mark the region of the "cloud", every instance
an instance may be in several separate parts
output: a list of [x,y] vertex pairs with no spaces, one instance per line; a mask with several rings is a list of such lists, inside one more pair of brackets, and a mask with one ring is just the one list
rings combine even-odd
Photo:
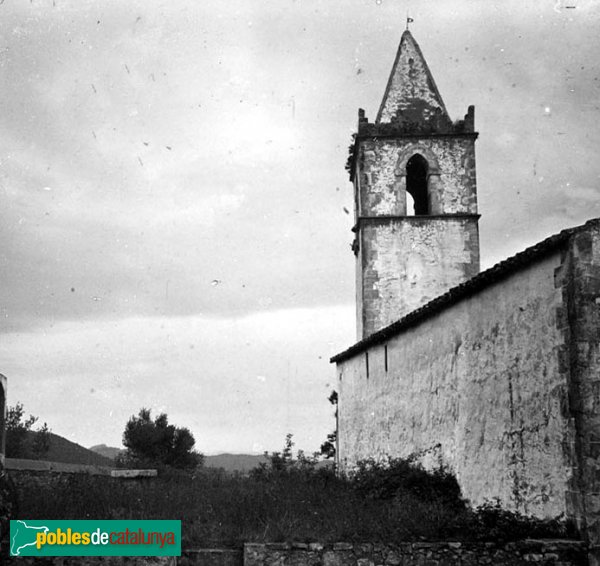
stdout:
[[[343,167],[359,106],[374,118],[403,28],[397,4],[341,0],[339,6],[323,0],[269,2],[238,0],[193,2],[45,1],[2,3],[0,62],[3,96],[0,100],[0,199],[0,321],[10,391],[59,432],[75,429],[90,443],[98,420],[115,443],[126,418],[144,402],[216,440],[213,445],[247,447],[275,442],[261,421],[266,406],[275,436],[283,438],[287,424],[301,430],[302,415],[315,407],[329,415],[312,384],[294,409],[287,403],[287,382],[300,389],[331,370],[312,361],[334,335],[343,349],[352,339],[354,323],[348,306],[354,299],[354,259],[349,246],[353,192]],[[600,214],[597,195],[600,130],[594,128],[600,108],[599,12],[594,2],[577,2],[577,10],[560,9],[550,1],[489,3],[466,1],[419,4],[411,24],[453,119],[461,117],[469,104],[476,104],[478,193],[483,266],[488,265],[564,228]],[[231,420],[224,399],[232,399],[240,421]]]
[[[173,422],[191,428],[201,449],[208,452],[231,450],[250,451],[256,442],[277,450],[288,432],[294,433],[300,445],[310,450],[316,449],[333,426],[332,408],[327,401],[328,394],[335,386],[334,370],[327,360],[352,340],[353,306],[322,309],[302,309],[267,312],[239,318],[188,317],[115,319],[86,323],[63,322],[45,330],[5,334],[2,341],[3,372],[9,379],[9,402],[22,401],[31,413],[38,415],[58,433],[85,445],[99,443],[118,444],[127,419],[142,407],[150,407],[155,412],[166,411]],[[35,344],[35,356],[31,355],[31,344]]]

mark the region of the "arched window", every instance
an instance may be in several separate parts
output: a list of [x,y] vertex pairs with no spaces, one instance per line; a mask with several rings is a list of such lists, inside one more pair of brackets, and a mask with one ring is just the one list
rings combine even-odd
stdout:
[[[428,183],[427,179],[428,175],[428,163],[426,159],[419,154],[415,154],[407,161],[406,170],[407,215],[428,215],[430,211],[429,206]],[[414,201],[414,206],[411,201]]]

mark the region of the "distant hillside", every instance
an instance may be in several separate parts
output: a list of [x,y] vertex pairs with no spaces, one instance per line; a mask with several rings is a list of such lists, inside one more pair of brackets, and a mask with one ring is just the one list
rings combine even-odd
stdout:
[[269,460],[263,455],[231,454],[226,453],[212,456],[205,456],[204,462],[206,467],[222,468],[227,471],[232,471],[247,472],[254,468],[258,467],[260,463],[265,463]]
[[[73,464],[81,464],[113,467],[114,462],[110,459],[53,433],[50,433],[50,445],[48,453],[39,459],[53,462],[57,462]],[[26,448],[32,444],[35,432],[29,432],[26,441]],[[37,459],[30,457],[24,459]]]
[[[225,453],[220,455],[205,456],[204,463],[206,467],[221,468],[228,472],[237,471],[245,473],[258,466],[260,463],[269,461],[264,455],[232,454]],[[89,450],[112,460],[123,450],[115,447],[108,446],[104,444],[91,446]]]
[[108,446],[105,444],[100,444],[91,447],[88,449],[94,452],[112,460],[114,460],[120,453],[125,450],[114,447]]

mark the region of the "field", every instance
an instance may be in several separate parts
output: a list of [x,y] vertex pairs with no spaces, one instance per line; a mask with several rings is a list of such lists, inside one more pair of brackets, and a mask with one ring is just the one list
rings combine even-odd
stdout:
[[192,474],[172,471],[153,479],[125,481],[103,476],[60,474],[17,480],[19,505],[18,517],[34,519],[182,519],[183,547],[239,547],[243,542],[372,541],[392,542],[434,540],[512,540],[529,537],[576,537],[574,529],[562,520],[538,521],[507,512],[492,504],[473,511],[462,499],[455,479],[442,471],[428,473],[403,461],[393,461],[386,466],[368,462],[351,478],[337,478],[331,469],[318,469],[306,462],[265,466],[248,475],[232,474],[213,469],[201,469]]

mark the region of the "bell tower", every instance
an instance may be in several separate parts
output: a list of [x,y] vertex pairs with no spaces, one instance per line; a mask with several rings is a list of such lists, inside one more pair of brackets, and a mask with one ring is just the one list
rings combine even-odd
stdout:
[[374,123],[368,121],[363,110],[359,110],[358,130],[350,153],[348,167],[355,194],[355,218],[353,250],[356,256],[357,328],[359,341],[479,273],[479,246],[475,164],[474,106],[470,106],[463,120],[452,123],[421,50],[409,30],[403,33],[381,105]]

